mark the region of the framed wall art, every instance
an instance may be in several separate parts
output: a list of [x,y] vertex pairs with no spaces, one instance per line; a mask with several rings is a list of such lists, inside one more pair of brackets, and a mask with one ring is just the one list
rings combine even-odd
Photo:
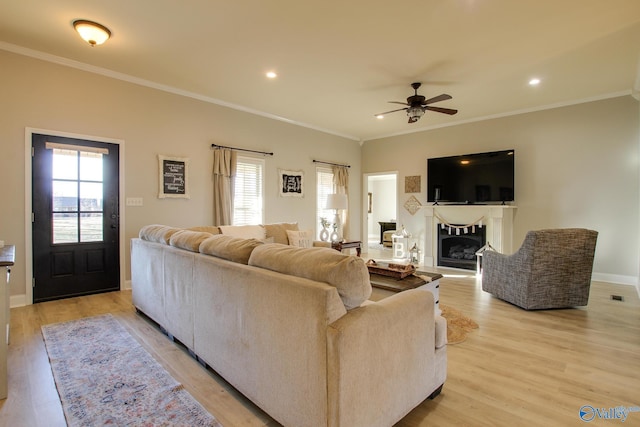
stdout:
[[158,198],[190,198],[188,185],[189,181],[188,171],[189,169],[189,158],[175,157],[160,155],[158,156],[159,164],[159,191]]
[[405,179],[405,193],[420,193],[421,191],[421,176],[406,176]]
[[281,197],[304,197],[304,173],[301,171],[296,171],[279,169],[279,193]]

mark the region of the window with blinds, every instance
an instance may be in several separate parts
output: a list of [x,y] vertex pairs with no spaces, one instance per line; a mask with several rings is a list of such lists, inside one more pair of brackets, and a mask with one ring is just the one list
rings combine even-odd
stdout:
[[[328,195],[334,193],[333,174],[332,169],[323,167],[316,167],[317,181],[317,193],[316,235],[319,239],[319,234],[322,229],[321,222],[321,217],[332,223],[335,215],[335,211],[330,209],[325,209]],[[330,228],[329,232],[333,231]]]
[[263,193],[264,185],[264,160],[255,158],[238,156],[237,161],[237,168],[235,181],[233,225],[255,225],[264,223],[263,211],[264,201]]

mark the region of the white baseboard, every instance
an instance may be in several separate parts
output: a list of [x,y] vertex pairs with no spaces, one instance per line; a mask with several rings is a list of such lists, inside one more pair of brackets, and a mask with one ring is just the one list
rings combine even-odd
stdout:
[[27,305],[26,302],[26,294],[22,294],[18,295],[14,295],[10,296],[10,308],[21,307]]
[[638,277],[632,276],[619,275],[602,273],[592,273],[592,280],[596,281],[600,281],[604,282],[617,284],[628,285],[636,287],[638,286]]
[[[26,305],[26,294],[22,294],[18,295],[14,295],[10,296],[10,308],[13,308],[22,307]],[[126,280],[121,288],[121,290],[131,290],[132,288],[131,284],[131,280]]]

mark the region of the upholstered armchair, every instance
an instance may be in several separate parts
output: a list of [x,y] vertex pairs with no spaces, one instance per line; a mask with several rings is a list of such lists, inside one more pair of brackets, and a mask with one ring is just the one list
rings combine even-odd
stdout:
[[548,229],[528,232],[520,248],[512,255],[504,255],[494,251],[484,251],[483,256],[482,289],[501,299],[528,310],[537,309],[562,308],[587,305],[588,301],[597,235],[596,231],[584,229]]

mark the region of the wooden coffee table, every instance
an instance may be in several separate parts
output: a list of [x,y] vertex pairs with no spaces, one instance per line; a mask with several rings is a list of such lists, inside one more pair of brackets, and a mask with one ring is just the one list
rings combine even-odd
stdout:
[[[392,277],[380,275],[374,273],[370,273],[370,284],[374,287],[394,292],[400,292],[421,287],[422,287],[430,291],[434,296],[435,310],[435,314],[440,315],[441,311],[439,307],[439,280],[443,277],[441,274],[421,271],[416,271],[415,275],[410,275],[402,279],[396,279]],[[431,280],[429,282],[418,276],[423,276],[427,277]]]

